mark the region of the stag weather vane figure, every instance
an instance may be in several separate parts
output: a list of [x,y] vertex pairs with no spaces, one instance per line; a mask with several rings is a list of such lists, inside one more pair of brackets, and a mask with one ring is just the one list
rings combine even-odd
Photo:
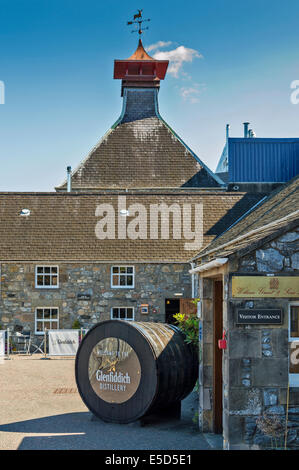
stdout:
[[134,14],[133,19],[132,21],[128,21],[127,24],[128,25],[136,25],[136,28],[131,31],[132,32],[138,32],[139,36],[140,38],[141,36],[145,30],[150,29],[147,27],[142,27],[142,23],[151,21],[149,20],[151,19],[143,19],[142,15],[142,11],[144,10],[138,10],[138,13]]

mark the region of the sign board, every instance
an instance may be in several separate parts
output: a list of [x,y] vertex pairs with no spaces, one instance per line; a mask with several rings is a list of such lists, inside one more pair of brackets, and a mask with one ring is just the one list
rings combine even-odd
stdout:
[[5,335],[6,331],[4,330],[0,330],[0,357],[5,355]]
[[197,306],[197,318],[201,319],[202,313],[201,305],[201,301],[198,301]]
[[282,309],[241,309],[237,311],[237,316],[236,323],[239,324],[282,324]]
[[80,301],[90,301],[91,299],[91,295],[89,294],[77,294],[77,300]]
[[137,391],[141,378],[141,366],[136,353],[132,347],[125,341],[121,339],[113,337],[107,337],[98,342],[94,347],[90,355],[88,371],[90,383],[95,393],[103,400],[108,403],[123,403],[129,400]]
[[299,297],[299,277],[293,276],[232,276],[232,297],[239,298],[295,298]]
[[203,330],[202,321],[199,321],[199,340],[201,343],[202,339],[202,332]]
[[75,356],[79,345],[79,330],[73,329],[68,330],[48,330],[49,356]]
[[141,314],[148,314],[149,312],[149,305],[147,304],[141,304],[140,306],[141,310]]

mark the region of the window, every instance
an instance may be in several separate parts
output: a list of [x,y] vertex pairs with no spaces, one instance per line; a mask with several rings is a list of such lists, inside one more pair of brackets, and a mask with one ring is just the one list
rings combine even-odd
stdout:
[[290,386],[294,386],[299,387],[299,303],[290,303],[289,306],[289,380]]
[[59,270],[58,266],[36,266],[35,273],[35,287],[38,288],[58,288],[59,286]]
[[132,307],[119,307],[115,308],[112,308],[111,311],[111,319],[128,320],[134,320],[134,308]]
[[45,327],[47,329],[58,329],[59,325],[59,313],[58,308],[54,307],[40,307],[35,309],[35,333],[37,334],[41,334],[45,331]]
[[132,266],[112,266],[111,271],[111,287],[114,288],[134,288],[134,267]]

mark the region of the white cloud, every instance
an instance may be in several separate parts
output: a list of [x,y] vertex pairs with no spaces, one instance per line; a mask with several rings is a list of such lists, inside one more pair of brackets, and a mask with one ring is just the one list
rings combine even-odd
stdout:
[[205,84],[203,84],[195,83],[188,87],[181,87],[180,90],[180,94],[186,102],[187,101],[188,101],[193,104],[199,102],[199,96],[204,89],[205,91]]
[[180,70],[182,69],[184,62],[192,62],[196,58],[200,58],[204,57],[195,50],[190,48],[186,48],[185,46],[178,46],[177,48],[172,50],[166,51],[162,51],[158,50],[153,56],[156,60],[169,60],[169,65],[168,72],[175,77],[178,78]]
[[189,101],[192,103],[198,103],[199,101],[199,93],[200,93],[198,89],[192,87],[186,88],[182,87],[184,88],[181,88],[180,93],[183,98],[185,101]]
[[158,42],[151,45],[147,47],[146,46],[146,51],[151,52],[149,51],[155,50],[159,48],[167,47],[173,43],[170,41],[165,42],[163,41],[158,41]]
[[195,83],[192,80],[191,76],[182,69],[185,62],[192,63],[195,58],[203,58],[203,55],[194,49],[188,48],[182,45],[170,50],[162,51],[161,49],[169,46],[174,43],[170,41],[159,41],[146,47],[147,52],[156,51],[153,55],[154,58],[158,60],[169,60],[169,64],[168,73],[177,78],[181,77],[184,81],[189,80],[189,86],[181,87],[179,90],[181,97],[186,101],[193,103],[198,103],[203,84]]

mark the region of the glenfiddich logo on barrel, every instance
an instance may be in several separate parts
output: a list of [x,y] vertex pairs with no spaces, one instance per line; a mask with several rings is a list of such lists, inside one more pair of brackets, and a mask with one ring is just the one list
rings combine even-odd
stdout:
[[140,383],[141,371],[140,364],[137,355],[128,343],[118,338],[111,337],[101,340],[93,349],[89,361],[89,379],[92,387],[95,392],[100,398],[109,403],[122,403],[134,395]]
[[[120,386],[114,387],[110,385],[112,383],[130,383],[131,379],[127,372],[125,376],[121,373],[122,372],[116,373],[110,372],[110,374],[103,374],[103,372],[99,370],[96,373],[96,378],[100,383],[101,381],[100,388],[102,390],[108,389],[120,391],[125,391],[126,387],[124,386]],[[109,384],[103,384],[102,382],[109,382],[111,383]]]

